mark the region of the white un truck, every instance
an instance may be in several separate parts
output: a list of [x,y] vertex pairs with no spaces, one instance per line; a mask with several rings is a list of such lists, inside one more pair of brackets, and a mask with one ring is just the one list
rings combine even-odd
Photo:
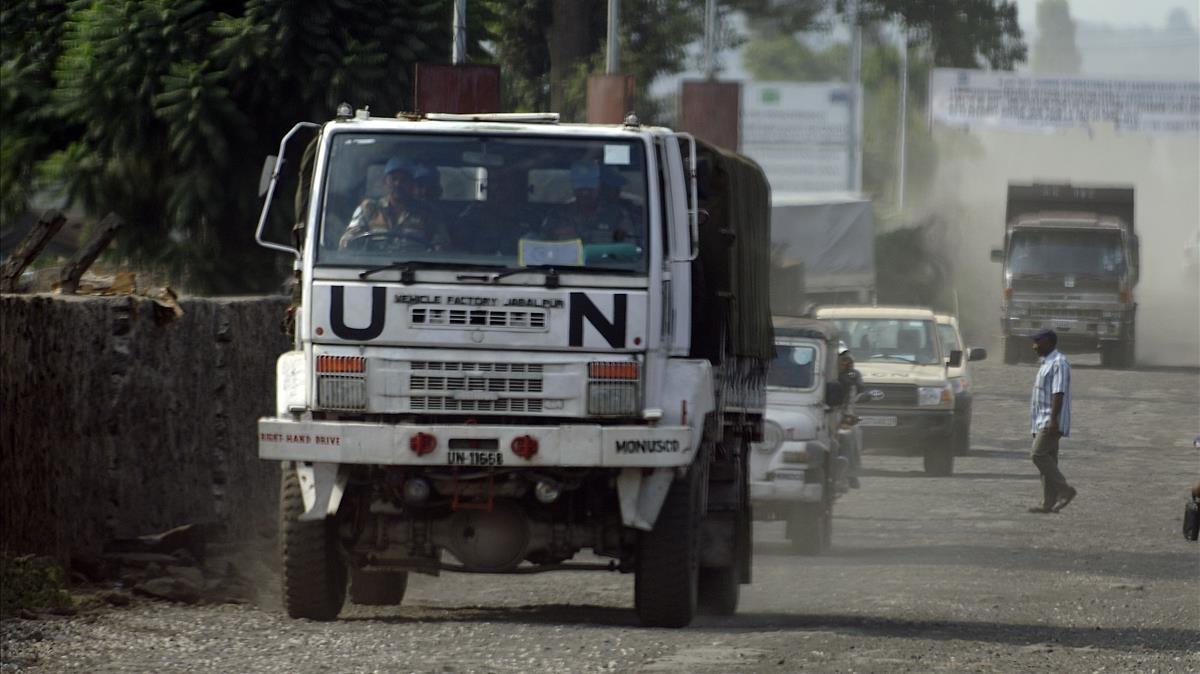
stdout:
[[[768,293],[770,194],[763,172],[749,160],[633,118],[614,126],[558,124],[556,115],[432,115],[383,119],[343,106],[336,119],[322,125],[300,123],[285,137],[263,185],[267,196],[257,235],[261,244],[294,254],[298,285],[294,348],[277,360],[277,413],[258,422],[259,456],[282,462],[281,543],[284,606],[291,616],[331,621],[347,598],[362,604],[398,604],[410,572],[521,573],[583,568],[635,573],[635,611],[646,626],[686,626],[698,610],[727,615],[737,609],[739,585],[750,581],[751,540],[746,447],[761,438],[766,369],[773,352]],[[294,245],[266,242],[263,233],[289,141],[313,135],[298,160]],[[571,561],[584,549],[609,560]]]

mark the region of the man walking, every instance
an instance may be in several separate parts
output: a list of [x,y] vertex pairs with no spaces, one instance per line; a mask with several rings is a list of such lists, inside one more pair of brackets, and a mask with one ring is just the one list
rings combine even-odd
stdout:
[[1052,329],[1042,329],[1032,335],[1033,349],[1042,359],[1032,390],[1031,403],[1031,430],[1034,438],[1031,459],[1040,472],[1043,489],[1043,505],[1029,508],[1029,512],[1042,514],[1060,511],[1074,499],[1078,491],[1069,485],[1058,467],[1059,438],[1069,436],[1071,397],[1070,367],[1065,357],[1056,349],[1057,335]]

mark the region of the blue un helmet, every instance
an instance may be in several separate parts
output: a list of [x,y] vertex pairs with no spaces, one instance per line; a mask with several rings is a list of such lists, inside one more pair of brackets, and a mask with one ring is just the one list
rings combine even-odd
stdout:
[[572,189],[576,190],[581,189],[590,189],[595,190],[599,188],[600,184],[600,169],[595,163],[577,162],[571,166],[570,173],[570,177]]
[[406,158],[397,156],[389,159],[384,168],[384,176],[397,171],[403,171],[413,178],[417,177],[418,172],[420,169],[419,165]]

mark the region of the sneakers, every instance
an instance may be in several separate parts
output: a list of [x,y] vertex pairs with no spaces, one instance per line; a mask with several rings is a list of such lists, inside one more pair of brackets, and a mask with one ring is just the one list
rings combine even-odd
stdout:
[[1077,490],[1071,487],[1070,490],[1066,495],[1059,498],[1052,510],[1054,512],[1059,512],[1064,508],[1074,499],[1077,494]]
[[1044,514],[1048,514],[1053,513],[1058,511],[1048,507],[1043,507],[1039,506],[1037,507],[1032,507],[1028,508],[1027,512],[1031,513]]

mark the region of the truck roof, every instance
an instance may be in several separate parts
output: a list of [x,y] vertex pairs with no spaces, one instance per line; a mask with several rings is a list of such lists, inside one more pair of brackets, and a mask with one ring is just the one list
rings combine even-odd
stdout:
[[1008,183],[1005,216],[1005,223],[1017,223],[1033,215],[1052,212],[1059,213],[1074,213],[1077,218],[1089,213],[1092,217],[1107,216],[1116,218],[1133,230],[1135,211],[1135,188],[1130,185],[1054,183],[1045,182],[1024,183]]
[[835,339],[839,336],[839,331],[836,325],[819,319],[784,316],[776,316],[772,318],[776,337],[805,337],[827,341]]
[[565,124],[536,120],[534,115],[506,119],[481,116],[477,119],[466,116],[462,119],[440,116],[436,119],[411,117],[385,118],[378,117],[341,119],[329,122],[326,129],[377,132],[406,131],[410,132],[477,133],[481,130],[502,134],[524,135],[610,137],[628,140],[642,136],[647,133],[666,132],[661,127],[587,124]]
[[933,321],[936,317],[931,309],[919,307],[889,306],[850,305],[844,306],[829,306],[819,308],[816,313],[817,319],[860,318],[913,319],[929,320]]
[[1105,229],[1120,230],[1124,223],[1117,217],[1084,212],[1050,211],[1021,213],[1013,223],[1015,227],[1030,226],[1059,229]]

